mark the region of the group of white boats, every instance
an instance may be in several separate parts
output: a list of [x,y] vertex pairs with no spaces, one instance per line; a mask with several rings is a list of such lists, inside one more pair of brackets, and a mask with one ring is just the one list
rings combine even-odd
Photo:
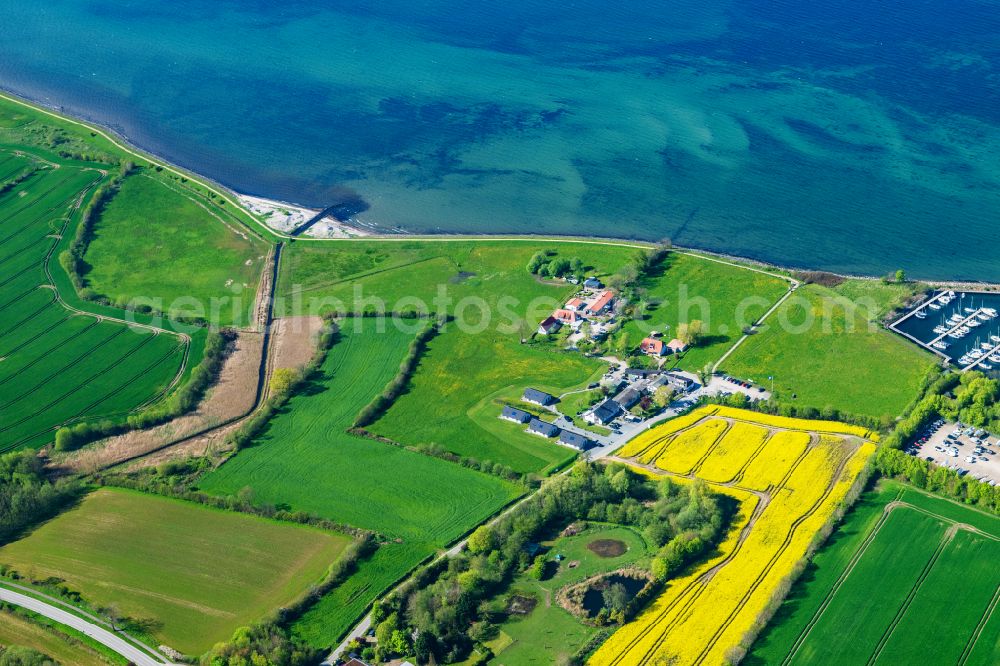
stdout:
[[[946,337],[955,340],[960,340],[972,334],[983,325],[996,319],[1000,313],[994,308],[984,306],[975,307],[971,300],[969,306],[964,306],[966,294],[957,295],[954,291],[948,291],[943,293],[936,299],[917,311],[914,316],[920,319],[926,319],[929,311],[940,311],[957,299],[959,302],[950,315],[942,315],[942,322],[933,328],[933,332],[940,337],[929,345],[942,352],[952,345],[941,338]],[[993,370],[994,364],[1000,367],[1000,335],[994,334],[986,336],[981,334],[977,337],[975,345],[958,360],[959,365],[964,366],[976,365],[983,370]]]

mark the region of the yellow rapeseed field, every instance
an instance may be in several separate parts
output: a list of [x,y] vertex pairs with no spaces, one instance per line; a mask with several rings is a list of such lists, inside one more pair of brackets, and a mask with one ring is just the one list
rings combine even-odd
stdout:
[[704,418],[714,415],[719,408],[718,406],[706,406],[693,411],[687,414],[670,420],[663,424],[641,434],[631,441],[618,451],[618,455],[622,457],[635,457],[653,445],[664,441],[674,434],[693,425]]
[[[858,442],[856,431],[838,432],[837,424],[821,423],[817,431],[802,426],[818,422],[785,419],[760,426],[759,414],[734,410],[718,411],[713,418],[696,421],[697,425],[673,437],[656,466],[668,465],[674,473],[683,473],[710,451],[695,476],[707,478],[713,491],[725,492],[741,500],[740,512],[716,556],[681,578],[670,581],[656,601],[640,615],[617,631],[590,659],[591,666],[639,666],[663,663],[719,665],[727,662],[771,601],[778,587],[806,553],[816,533],[829,521],[876,448],[870,441]],[[692,453],[673,465],[668,462],[683,441],[693,442]],[[722,440],[716,444],[724,418],[732,423]],[[754,511],[763,496],[770,500],[756,516]],[[746,470],[729,486],[719,485],[732,479],[746,465]],[[749,528],[741,541],[742,529],[749,524]],[[759,450],[748,466],[746,462]]]
[[779,483],[794,461],[806,450],[811,438],[809,433],[794,431],[780,431],[773,434],[767,442],[763,451],[747,467],[740,482],[740,486],[762,491],[767,489],[771,485]]
[[791,430],[799,430],[811,432],[851,435],[878,442],[878,434],[860,426],[831,421],[803,419],[786,417],[766,414],[724,406],[715,406],[715,414],[720,417],[737,419],[777,428]]
[[662,454],[664,450],[674,438],[675,436],[671,435],[656,441],[637,456],[636,460],[642,464],[653,464],[656,460]]
[[710,450],[728,426],[727,422],[721,419],[712,418],[701,422],[697,426],[679,433],[664,449],[656,461],[656,466],[667,471],[679,474],[688,474]]
[[770,433],[766,428],[742,422],[735,422],[724,436],[710,456],[698,471],[698,477],[709,481],[724,482],[731,481],[741,469],[745,466],[757,450],[764,444]]

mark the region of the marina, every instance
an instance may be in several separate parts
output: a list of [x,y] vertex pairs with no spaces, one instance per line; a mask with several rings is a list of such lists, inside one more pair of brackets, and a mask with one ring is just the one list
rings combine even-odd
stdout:
[[909,311],[890,325],[890,329],[944,359],[963,370],[991,371],[1000,367],[1000,294],[989,292],[957,292],[953,290],[942,290]]

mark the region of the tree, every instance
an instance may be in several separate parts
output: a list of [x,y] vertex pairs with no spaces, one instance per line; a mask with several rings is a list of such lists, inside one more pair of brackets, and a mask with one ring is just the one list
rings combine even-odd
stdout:
[[614,274],[608,279],[609,286],[618,291],[623,291],[628,288],[633,286],[638,280],[640,273],[640,268],[633,263],[629,263],[624,265]]
[[694,320],[688,323],[680,323],[677,328],[677,338],[687,346],[696,346],[703,334],[704,325],[701,320]]
[[897,269],[895,272],[895,281],[901,284],[906,282],[906,275],[904,269]]
[[294,369],[288,368],[276,368],[273,372],[270,382],[270,390],[272,395],[287,395],[291,390],[298,378],[298,374]]
[[571,266],[573,273],[579,276],[582,276],[585,270],[585,265],[583,261],[578,257],[574,257],[571,261]]
[[661,408],[666,408],[674,399],[676,395],[675,389],[668,385],[664,385],[657,388],[653,395],[654,403]]
[[397,629],[392,632],[390,640],[390,648],[393,653],[398,654],[406,654],[410,652],[411,645],[409,636],[404,629]]
[[542,266],[548,262],[548,260],[545,254],[541,252],[537,252],[532,257],[526,267],[528,271],[533,274],[537,274]]
[[62,427],[57,430],[55,437],[55,446],[56,450],[61,452],[74,450],[74,439],[72,430],[67,427]]
[[436,640],[433,634],[426,631],[420,631],[416,639],[414,646],[414,654],[419,664],[427,664],[432,662],[436,648]]
[[549,273],[554,277],[562,277],[571,271],[571,264],[569,260],[564,258],[559,258],[550,263],[549,268]]
[[0,666],[53,666],[56,662],[45,655],[31,648],[14,645],[4,649],[0,647]]
[[532,579],[540,581],[544,579],[547,567],[547,558],[543,555],[538,555],[535,559],[528,573],[528,574]]
[[466,546],[469,552],[473,554],[481,554],[494,549],[496,540],[494,533],[488,526],[482,525],[475,530],[469,537]]
[[377,625],[375,632],[375,637],[379,648],[388,653],[394,652],[393,645],[393,637],[398,625],[398,615],[392,612],[384,621]]

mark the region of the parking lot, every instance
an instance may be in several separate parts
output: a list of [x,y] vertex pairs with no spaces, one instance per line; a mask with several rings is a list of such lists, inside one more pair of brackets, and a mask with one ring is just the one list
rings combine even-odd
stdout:
[[905,450],[909,453],[939,465],[966,472],[972,478],[996,485],[1000,484],[1000,442],[998,438],[980,430],[955,423],[939,420],[927,429]]

